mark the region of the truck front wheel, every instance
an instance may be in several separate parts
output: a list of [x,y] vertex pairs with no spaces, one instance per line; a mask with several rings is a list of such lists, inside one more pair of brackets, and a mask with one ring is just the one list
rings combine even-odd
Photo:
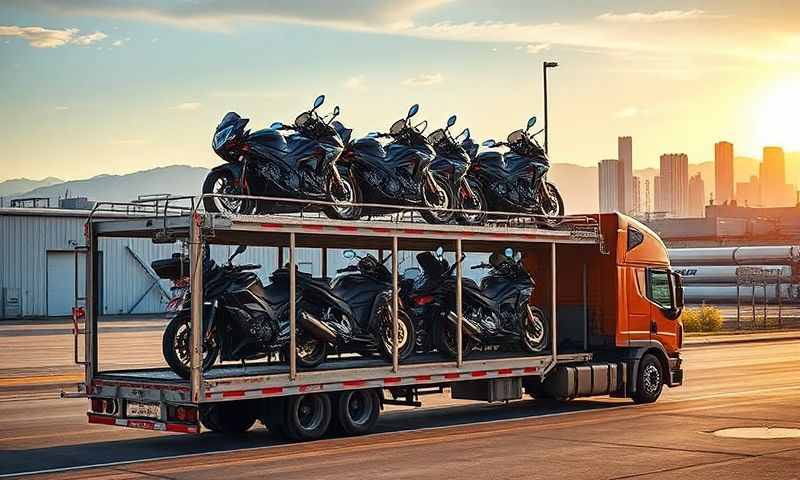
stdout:
[[639,404],[656,402],[662,391],[664,382],[663,367],[658,359],[654,356],[650,354],[646,354],[642,358],[639,364],[637,379],[636,390],[632,397],[635,403]]

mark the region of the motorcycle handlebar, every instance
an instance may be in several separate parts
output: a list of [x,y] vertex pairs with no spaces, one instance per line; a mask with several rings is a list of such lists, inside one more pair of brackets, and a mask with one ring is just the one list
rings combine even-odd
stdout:
[[241,265],[237,265],[232,267],[233,269],[238,271],[253,270],[257,270],[262,268],[262,265],[258,264],[243,264]]
[[343,273],[355,271],[359,271],[358,267],[355,265],[351,265],[343,268],[337,269],[337,273]]
[[493,267],[489,264],[485,263],[480,263],[482,264],[475,265],[469,268],[472,269],[480,269],[491,268]]

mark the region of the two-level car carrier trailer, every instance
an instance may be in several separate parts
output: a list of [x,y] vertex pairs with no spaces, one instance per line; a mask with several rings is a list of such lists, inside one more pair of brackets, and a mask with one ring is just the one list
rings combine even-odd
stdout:
[[[665,247],[657,235],[639,222],[618,213],[563,218],[556,224],[510,221],[482,226],[433,225],[403,221],[401,216],[388,220],[345,222],[299,215],[233,216],[157,207],[152,215],[133,214],[113,219],[90,218],[86,225],[87,290],[85,328],[76,332],[85,333],[85,378],[80,394],[90,398],[89,423],[198,434],[202,425],[213,431],[233,433],[249,429],[258,418],[270,429],[298,441],[322,437],[331,427],[349,434],[367,433],[375,424],[384,403],[419,405],[419,394],[448,387],[453,398],[502,402],[522,398],[523,391],[533,396],[563,399],[599,395],[633,398],[636,402],[655,402],[663,387],[682,384],[681,358],[682,328],[678,318],[683,304],[680,277],[671,272]],[[462,311],[458,302],[458,357],[451,360],[437,353],[417,354],[399,364],[396,343],[391,364],[376,356],[331,356],[316,369],[300,370],[293,354],[288,361],[217,365],[204,373],[201,368],[202,347],[202,250],[206,244],[270,246],[289,253],[291,326],[295,326],[296,249],[303,247],[372,249],[392,252],[394,302],[398,302],[398,251],[436,250],[440,245],[460,258],[463,252],[491,252],[511,247],[524,253],[525,265],[537,283],[531,302],[548,314],[550,340],[546,351],[535,355],[492,348],[462,356]],[[99,242],[103,238],[149,238],[156,242],[186,241],[190,257],[192,355],[190,380],[183,380],[167,368],[107,371],[98,364]],[[462,267],[458,264],[456,293],[460,303]],[[394,334],[397,340],[397,311],[395,307]],[[297,348],[292,327],[291,351]]]

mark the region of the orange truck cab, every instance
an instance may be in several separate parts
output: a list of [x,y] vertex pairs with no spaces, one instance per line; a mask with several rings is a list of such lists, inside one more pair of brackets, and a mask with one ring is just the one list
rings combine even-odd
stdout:
[[[554,396],[561,397],[587,396],[608,393],[614,396],[630,397],[639,402],[651,402],[658,398],[664,384],[671,387],[681,385],[683,380],[680,352],[683,338],[683,329],[680,318],[683,308],[683,293],[680,275],[671,270],[666,247],[658,235],[640,222],[619,213],[605,213],[592,216],[598,220],[604,243],[601,247],[582,245],[558,245],[556,249],[556,292],[558,339],[556,343],[559,353],[583,350],[593,353],[591,363],[582,367],[562,366],[544,382]],[[527,257],[526,266],[535,279],[550,278],[552,265],[542,251]],[[548,302],[553,293],[549,282],[538,282],[533,303],[548,312]]]

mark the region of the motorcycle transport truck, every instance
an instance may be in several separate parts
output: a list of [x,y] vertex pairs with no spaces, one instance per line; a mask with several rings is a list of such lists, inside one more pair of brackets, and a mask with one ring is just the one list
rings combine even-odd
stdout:
[[[82,326],[76,318],[75,361],[85,367],[85,380],[71,396],[88,397],[88,423],[197,434],[202,427],[222,433],[244,432],[259,421],[269,429],[292,440],[314,440],[334,431],[360,435],[373,429],[384,404],[419,406],[423,394],[448,391],[453,398],[493,402],[521,399],[525,394],[538,398],[567,399],[605,395],[646,403],[656,401],[664,388],[682,385],[681,357],[683,296],[680,276],[671,270],[666,248],[657,235],[638,221],[618,213],[569,216],[540,222],[535,218],[500,219],[484,226],[431,225],[400,215],[365,221],[344,221],[309,215],[227,215],[203,212],[193,200],[188,207],[99,204],[86,223],[86,303]],[[160,244],[184,251],[186,271],[187,376],[166,367],[110,369],[98,361],[102,338],[98,328],[101,318],[102,246],[119,238]],[[261,248],[273,253],[288,278],[286,354],[204,365],[210,300],[204,299],[204,261],[217,245]],[[302,302],[298,267],[300,251],[314,251],[316,282],[328,282],[329,255],[343,250],[375,252],[385,266],[391,316],[385,330],[392,343],[383,355],[368,351],[338,353],[330,346],[323,362],[311,367],[298,360]],[[534,285],[527,311],[541,312],[545,322],[538,351],[521,348],[521,342],[492,344],[474,339],[476,324],[490,320],[480,319],[464,302],[467,288],[493,288],[468,277],[476,273],[466,265],[497,258],[496,253],[510,250]],[[450,316],[454,344],[450,355],[422,346],[400,359],[400,337],[409,333],[398,318],[415,307],[408,302],[426,303],[427,296],[410,301],[401,291],[409,281],[400,264],[422,251],[450,257],[454,305]],[[427,318],[416,319],[418,333],[425,331]],[[114,215],[97,213],[103,209],[118,211]]]

